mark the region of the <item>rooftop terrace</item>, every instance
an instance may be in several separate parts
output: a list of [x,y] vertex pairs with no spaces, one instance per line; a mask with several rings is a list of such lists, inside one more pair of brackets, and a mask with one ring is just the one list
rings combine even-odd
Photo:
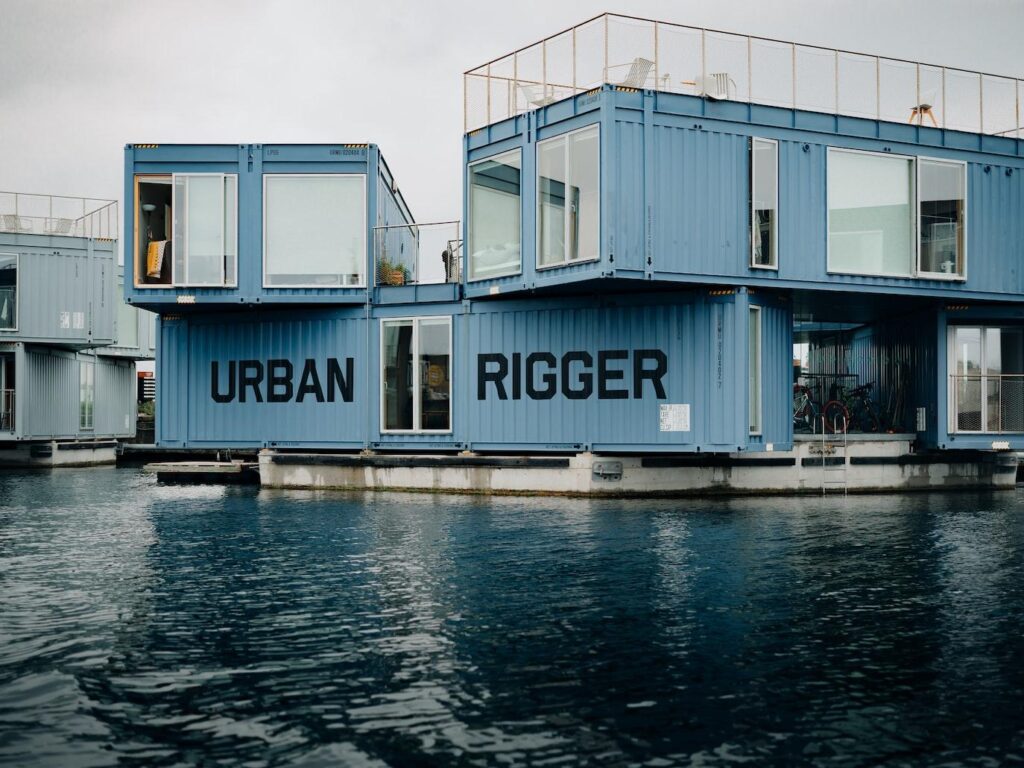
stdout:
[[0,191],[0,232],[13,233],[115,239],[118,225],[118,210],[116,201],[63,196]]
[[608,83],[623,86],[866,118],[1022,138],[1024,80],[905,60],[730,33],[614,14],[603,14],[464,73],[464,128],[468,132]]

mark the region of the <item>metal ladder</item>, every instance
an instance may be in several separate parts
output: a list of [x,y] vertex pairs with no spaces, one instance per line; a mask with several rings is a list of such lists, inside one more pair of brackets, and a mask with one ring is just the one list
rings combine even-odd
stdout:
[[846,496],[848,491],[847,424],[845,417],[839,416],[833,420],[832,433],[828,433],[825,428],[824,416],[822,416],[821,448],[822,466],[821,492],[824,496],[829,490],[841,490]]

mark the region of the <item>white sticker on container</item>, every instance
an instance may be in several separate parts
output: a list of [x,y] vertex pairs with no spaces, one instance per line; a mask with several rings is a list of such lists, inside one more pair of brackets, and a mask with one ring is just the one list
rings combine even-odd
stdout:
[[69,329],[71,324],[70,313],[66,311],[61,311],[59,314],[60,329]]
[[686,432],[690,431],[690,404],[661,404],[659,407],[659,430],[662,432]]
[[84,329],[84,312],[73,312],[73,329]]

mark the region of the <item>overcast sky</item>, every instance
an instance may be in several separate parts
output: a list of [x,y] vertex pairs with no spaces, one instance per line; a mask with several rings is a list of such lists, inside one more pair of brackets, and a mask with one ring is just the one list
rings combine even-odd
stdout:
[[0,190],[120,198],[125,142],[374,142],[381,146],[418,221],[459,218],[461,192],[462,72],[606,10],[701,26],[1012,75],[1024,75],[1024,2],[1020,0],[671,0],[514,0],[510,2],[443,0],[436,2],[281,0],[0,0]]

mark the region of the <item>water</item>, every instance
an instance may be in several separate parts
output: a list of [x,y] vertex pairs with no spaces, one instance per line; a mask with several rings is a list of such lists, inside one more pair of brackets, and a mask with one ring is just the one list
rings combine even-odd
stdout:
[[295,493],[200,487],[162,487],[135,471],[104,469],[22,475],[0,472],[0,764],[61,766],[468,765],[879,764],[995,765],[1024,759],[1024,506],[1018,493],[649,502]]

